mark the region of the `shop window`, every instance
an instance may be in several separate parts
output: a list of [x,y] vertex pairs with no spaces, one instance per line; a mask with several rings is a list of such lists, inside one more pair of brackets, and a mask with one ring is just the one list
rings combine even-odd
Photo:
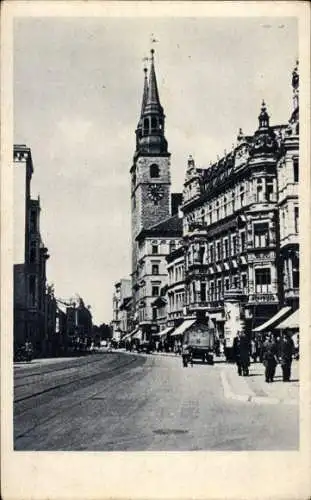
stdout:
[[254,225],[254,246],[257,248],[263,248],[268,246],[269,244],[269,227],[268,223],[257,223],[255,224]]
[[294,158],[293,161],[293,170],[294,182],[298,183],[299,181],[299,160],[298,158]]
[[269,268],[258,268],[260,269],[255,269],[255,281],[256,293],[267,293],[269,290],[271,283],[271,269]]

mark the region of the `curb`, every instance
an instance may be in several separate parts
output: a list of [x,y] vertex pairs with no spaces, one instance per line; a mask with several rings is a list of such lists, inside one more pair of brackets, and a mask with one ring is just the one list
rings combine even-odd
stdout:
[[226,375],[223,370],[220,374],[224,392],[225,399],[231,399],[243,402],[247,402],[261,404],[280,404],[295,405],[299,405],[299,400],[291,399],[286,399],[278,398],[267,396],[256,396],[252,390],[250,394],[236,394],[232,391]]

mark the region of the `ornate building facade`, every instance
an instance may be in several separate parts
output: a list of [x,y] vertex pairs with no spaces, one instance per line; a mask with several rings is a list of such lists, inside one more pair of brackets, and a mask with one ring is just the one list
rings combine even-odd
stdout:
[[258,128],[252,136],[245,136],[240,129],[236,145],[233,150],[207,169],[197,169],[193,158],[189,157],[183,192],[183,229],[185,260],[186,289],[185,304],[187,312],[208,320],[220,337],[226,337],[226,325],[229,321],[228,312],[232,304],[236,306],[239,329],[245,329],[248,333],[274,315],[284,302],[299,297],[298,244],[298,195],[297,191],[298,175],[298,78],[296,69],[293,76],[294,108],[289,125],[272,126],[264,101],[258,119]]
[[283,297],[284,302],[295,309],[299,306],[299,201],[298,197],[299,179],[299,84],[298,61],[292,75],[293,101],[293,110],[287,128],[285,129],[281,148],[281,152],[277,167],[278,173],[278,202],[280,233],[280,252],[282,272]]

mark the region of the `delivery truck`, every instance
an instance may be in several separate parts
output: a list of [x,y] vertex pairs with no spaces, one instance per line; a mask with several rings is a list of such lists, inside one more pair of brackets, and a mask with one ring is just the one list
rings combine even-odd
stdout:
[[192,354],[192,359],[199,359],[203,362],[207,362],[209,364],[214,364],[214,358],[215,336],[215,330],[206,326],[208,325],[196,325],[196,327],[189,330],[184,333],[183,340],[183,345],[187,345],[191,348]]

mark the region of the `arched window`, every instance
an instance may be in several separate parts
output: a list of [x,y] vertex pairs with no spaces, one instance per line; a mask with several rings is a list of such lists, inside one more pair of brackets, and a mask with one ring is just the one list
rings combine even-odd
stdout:
[[147,117],[148,118],[144,118],[143,125],[143,135],[148,135],[149,131],[149,118]]
[[157,119],[156,117],[152,117],[151,120],[151,130],[152,128],[151,132],[153,132],[157,130]]
[[150,167],[150,176],[151,178],[155,178],[159,177],[159,166],[156,164],[152,164]]

